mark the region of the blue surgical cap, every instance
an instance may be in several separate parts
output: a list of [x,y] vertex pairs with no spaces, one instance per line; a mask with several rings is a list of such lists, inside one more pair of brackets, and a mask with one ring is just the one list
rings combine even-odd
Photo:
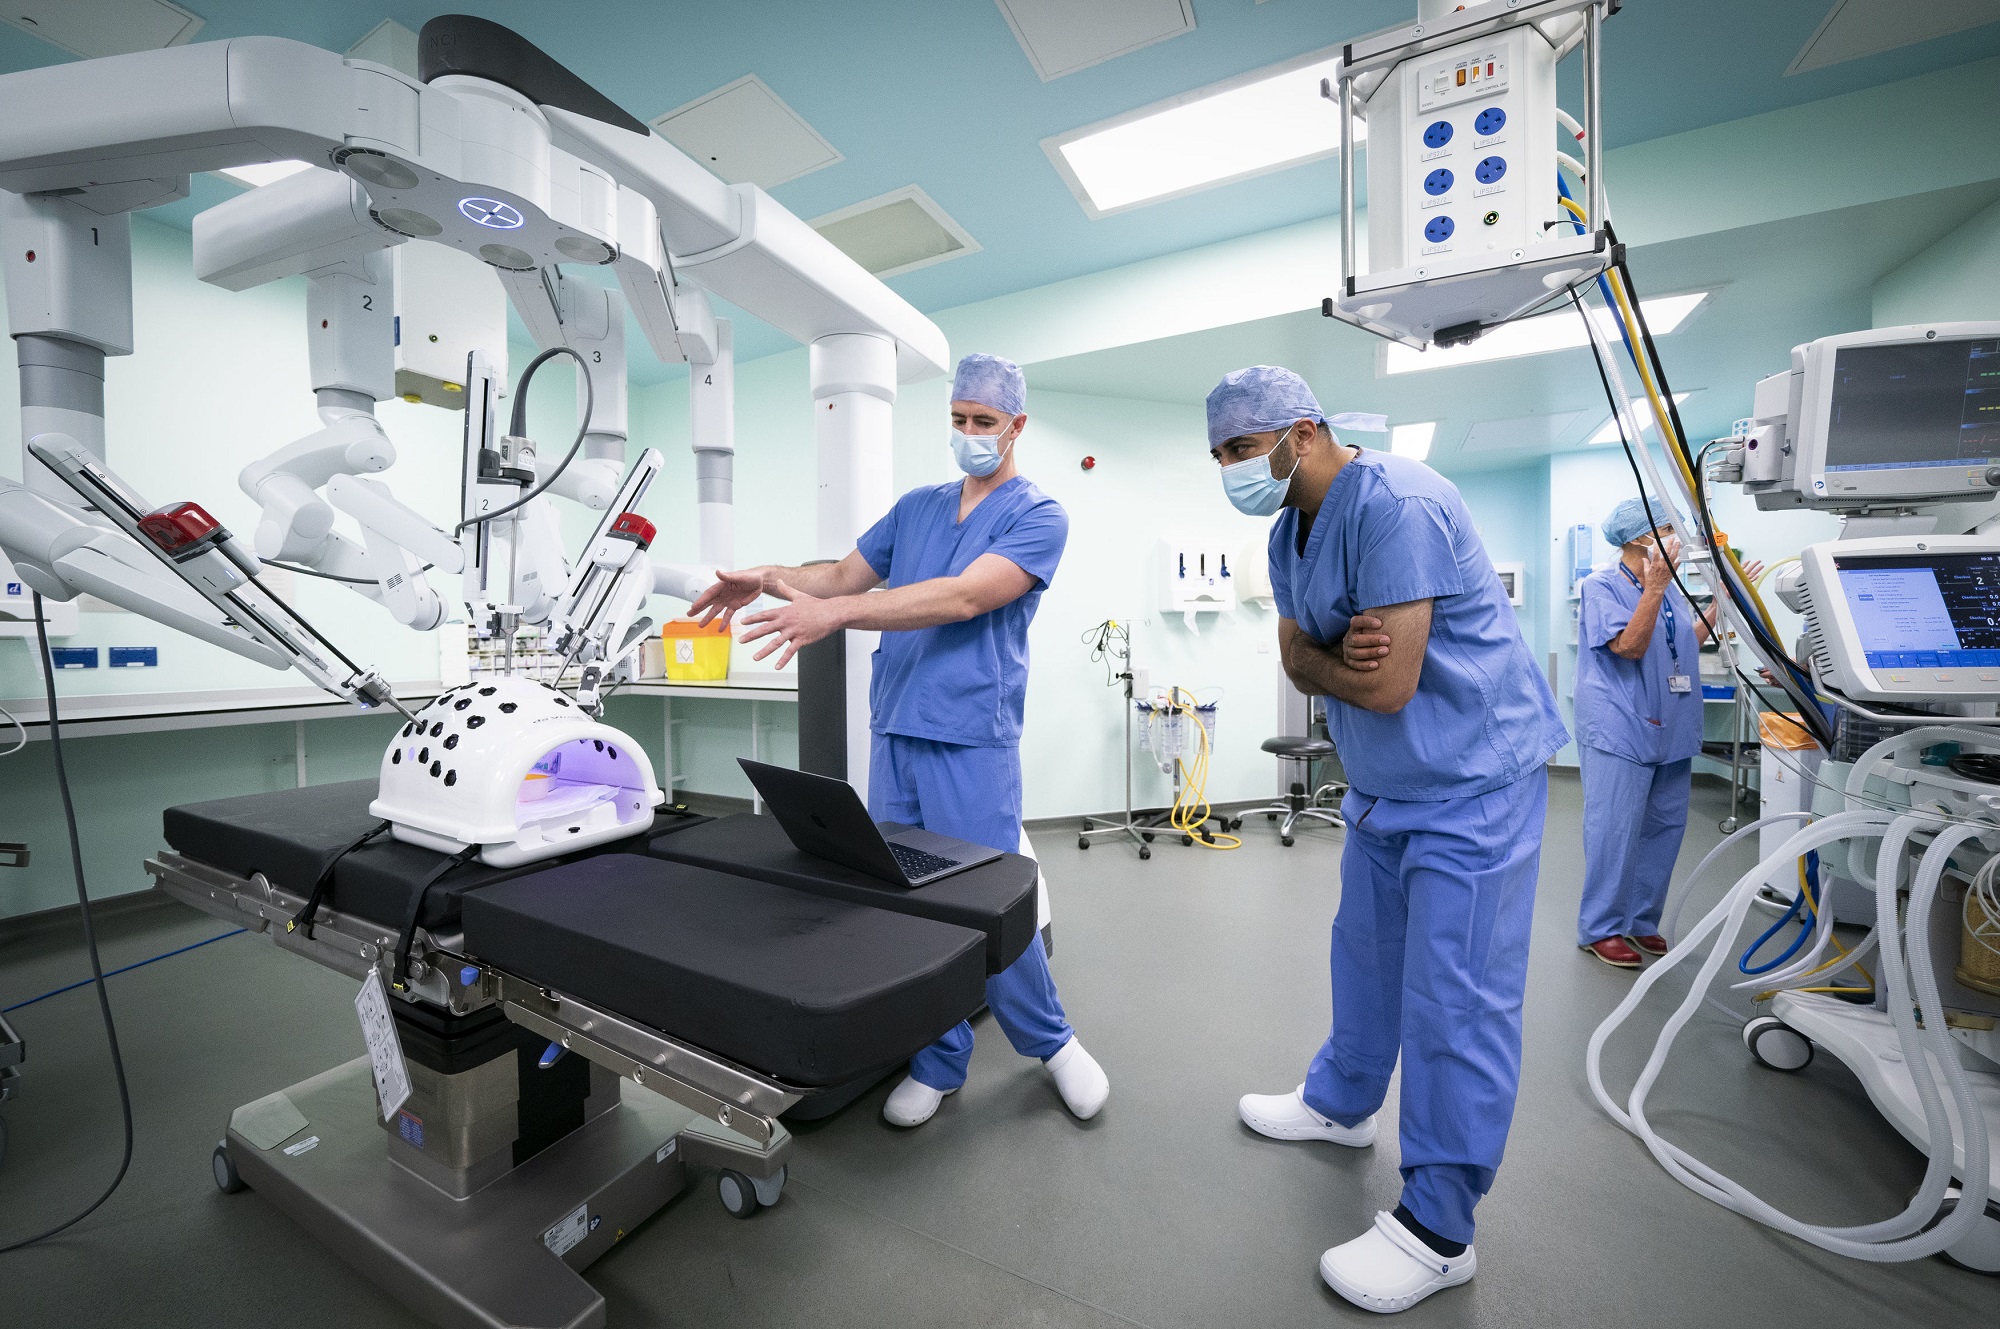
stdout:
[[1671,519],[1671,513],[1658,503],[1635,497],[1620,502],[1605,518],[1601,528],[1604,539],[1611,545],[1623,546],[1651,533],[1656,525],[1664,535]]
[[1256,433],[1285,429],[1305,418],[1333,426],[1385,433],[1387,426],[1386,416],[1365,413],[1344,413],[1329,417],[1323,412],[1313,392],[1297,374],[1280,367],[1259,365],[1226,374],[1206,399],[1209,447],[1215,448],[1230,439]]
[[973,402],[1015,415],[1025,413],[1025,379],[1018,365],[1008,359],[981,353],[965,355],[958,363],[952,389],[952,400]]

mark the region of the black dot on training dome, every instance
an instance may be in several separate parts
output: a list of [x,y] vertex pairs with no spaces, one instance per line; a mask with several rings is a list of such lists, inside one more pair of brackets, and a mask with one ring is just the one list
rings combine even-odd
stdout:
[[400,764],[402,757],[402,748],[392,750],[391,759],[392,764]]
[[580,833],[580,826],[573,826],[567,829],[569,833],[574,834]]
[[446,773],[444,779],[444,783],[447,787],[454,786],[456,781],[456,774],[455,769]]
[[618,756],[615,746],[607,748],[608,755],[614,760],[616,760]]
[[426,762],[430,760],[429,750],[427,746],[420,750],[417,760],[421,763]]
[[482,726],[485,722],[485,717],[474,715],[467,719],[466,724],[468,729],[476,729]]
[[434,777],[441,775],[441,762],[434,761],[431,765],[429,773]]
[[433,723],[429,732],[432,737],[439,737],[443,732],[443,721]]
[[497,688],[492,686],[487,686],[479,690],[479,695],[485,697],[493,696],[497,692]]
[[459,739],[458,734],[452,734],[445,739],[443,746],[446,750],[453,750],[457,746]]
[[498,709],[504,714],[513,714],[517,709],[517,703],[509,702],[500,704]]
[[605,752],[605,744],[600,740],[593,740],[595,750],[600,753]]
[[557,696],[554,699],[558,705],[567,707],[571,704],[565,697]]
[[401,736],[406,737],[410,736],[414,728],[414,722],[409,722],[403,727],[401,732]]
[[454,705],[454,709],[458,711],[464,711],[472,704],[472,698],[468,697],[459,699]]

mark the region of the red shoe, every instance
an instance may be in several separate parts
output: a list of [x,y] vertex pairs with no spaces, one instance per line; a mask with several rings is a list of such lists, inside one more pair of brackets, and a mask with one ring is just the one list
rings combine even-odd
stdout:
[[1629,942],[1639,950],[1656,957],[1664,956],[1670,948],[1670,944],[1662,935],[1653,934],[1644,936],[1632,936],[1628,938]]
[[1641,955],[1621,938],[1615,936],[1599,940],[1579,948],[1592,954],[1608,965],[1625,969],[1638,969],[1644,964]]

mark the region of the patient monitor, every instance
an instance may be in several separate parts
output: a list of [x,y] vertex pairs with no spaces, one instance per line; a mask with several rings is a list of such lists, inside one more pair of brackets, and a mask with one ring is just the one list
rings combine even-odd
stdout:
[[1892,701],[2000,701],[2000,541],[1988,537],[1924,535],[1858,539],[1812,545],[1802,552],[1804,599],[1817,672],[1847,697]]

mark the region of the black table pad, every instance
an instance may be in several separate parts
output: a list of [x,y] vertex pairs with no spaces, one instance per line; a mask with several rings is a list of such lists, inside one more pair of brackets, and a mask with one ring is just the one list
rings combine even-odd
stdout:
[[1013,854],[914,889],[890,885],[861,872],[799,851],[772,817],[744,813],[717,819],[651,839],[645,852],[654,857],[729,872],[835,899],[979,930],[987,939],[986,964],[989,973],[999,973],[1021,955],[1035,934],[1037,867],[1033,860]]
[[486,963],[633,1019],[784,1081],[804,1086],[839,1085],[907,1058],[977,1011],[984,1001],[986,940],[978,931],[684,864],[626,854],[607,854],[481,887],[462,896],[466,950]]

